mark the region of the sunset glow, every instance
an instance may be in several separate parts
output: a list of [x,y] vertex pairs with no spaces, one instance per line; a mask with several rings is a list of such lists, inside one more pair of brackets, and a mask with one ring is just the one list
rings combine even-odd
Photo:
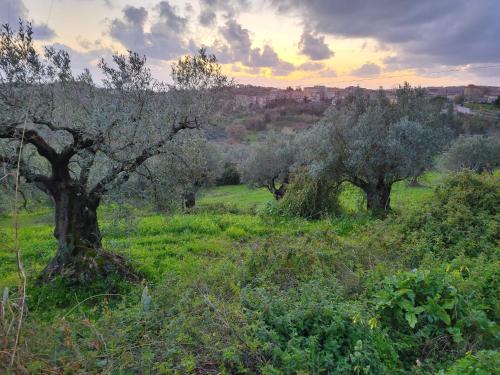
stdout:
[[[39,35],[38,45],[55,45],[69,49],[77,57],[73,59],[75,70],[94,64],[100,56],[110,56],[112,52],[130,49],[147,55],[157,78],[168,80],[170,62],[203,46],[218,57],[225,71],[242,83],[280,87],[313,85],[318,84],[341,87],[356,85],[372,88],[382,86],[390,88],[406,80],[413,84],[426,86],[469,84],[500,85],[500,45],[495,46],[479,36],[500,35],[499,25],[489,15],[500,12],[498,1],[481,0],[484,6],[471,8],[471,2],[442,1],[437,11],[432,8],[432,2],[355,1],[349,2],[339,1],[247,0],[220,1],[216,0],[169,1],[149,0],[1,0],[0,18],[2,22],[15,23],[19,17],[33,20],[34,24],[46,27],[46,35]],[[467,31],[479,25],[485,30],[466,36]],[[385,17],[378,9],[391,9]],[[475,43],[484,43],[483,49],[475,48]],[[384,29],[384,33],[377,31],[379,27]],[[319,14],[325,17],[315,18]]]

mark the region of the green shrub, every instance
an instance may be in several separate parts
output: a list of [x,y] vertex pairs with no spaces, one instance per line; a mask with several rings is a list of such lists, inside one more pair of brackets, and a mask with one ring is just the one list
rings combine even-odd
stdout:
[[492,375],[500,373],[500,353],[497,351],[490,350],[492,351],[480,351],[474,354],[469,353],[464,357],[458,360],[445,372],[441,372],[440,375]]
[[246,335],[250,338],[251,346],[258,350],[265,365],[259,364],[263,374],[387,374],[399,367],[397,356],[390,341],[380,330],[360,318],[363,309],[361,305],[342,301],[338,292],[339,287],[326,280],[313,280],[294,288],[283,291],[275,288],[261,288],[242,290],[242,299],[246,317],[249,324]]
[[464,256],[458,257],[451,262],[448,267],[449,271],[460,276],[456,278],[457,288],[470,298],[475,308],[483,311],[487,314],[488,318],[496,322],[500,321],[500,300],[498,297],[500,294],[500,259],[494,260],[483,255],[476,258],[469,258]]
[[287,216],[297,216],[312,219],[316,219],[326,215],[337,213],[339,212],[339,201],[340,187],[335,182],[324,179],[311,177],[303,173],[296,174],[288,187],[284,198],[280,201],[278,211]]
[[386,230],[395,230],[402,235],[401,247],[421,258],[430,253],[442,259],[450,260],[462,254],[471,257],[476,257],[481,254],[488,256],[495,256],[500,242],[500,227],[498,223],[500,219],[500,182],[496,176],[479,175],[466,171],[448,177],[436,190],[432,199],[420,209],[408,213],[394,219],[397,228],[386,228]]
[[445,356],[454,352],[465,351],[470,346],[494,345],[500,337],[496,324],[488,320],[483,312],[475,309],[471,302],[470,297],[462,294],[455,286],[454,274],[442,271],[417,270],[409,272],[404,272],[394,276],[385,278],[382,283],[381,288],[374,296],[375,308],[379,315],[381,324],[388,328],[390,336],[397,343],[402,360],[409,365],[414,364],[416,360],[430,359],[434,356],[443,362]]
[[241,177],[237,167],[236,163],[230,162],[225,162],[224,167],[222,174],[216,179],[215,183],[217,186],[232,185],[240,185]]

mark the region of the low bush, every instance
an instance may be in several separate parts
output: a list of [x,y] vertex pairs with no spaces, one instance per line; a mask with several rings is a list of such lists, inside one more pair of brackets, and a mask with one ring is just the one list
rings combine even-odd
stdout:
[[317,219],[323,216],[334,214],[339,212],[340,208],[339,200],[340,188],[335,182],[320,178],[314,178],[303,173],[299,173],[293,177],[291,184],[287,187],[287,192],[279,204],[278,211],[282,214],[288,216],[296,216],[311,219]]
[[480,351],[475,354],[469,353],[464,357],[456,361],[446,372],[442,371],[437,375],[485,375],[498,374],[500,367],[500,353],[497,351],[490,350],[492,351]]
[[246,334],[250,339],[251,345],[258,350],[263,361],[257,366],[262,374],[378,374],[395,373],[399,365],[396,353],[388,337],[381,331],[368,323],[367,319],[362,319],[363,307],[355,303],[342,301],[339,286],[327,280],[314,280],[284,291],[276,288],[259,288],[242,291],[242,303],[248,323]]
[[226,162],[223,169],[222,173],[215,181],[216,186],[234,185],[238,185],[241,181],[241,177],[237,167],[236,163],[230,162]]
[[423,362],[437,360],[443,361],[454,353],[465,353],[469,348],[495,346],[500,338],[497,324],[488,319],[482,311],[476,309],[471,298],[457,289],[455,277],[452,273],[436,270],[415,270],[410,272],[404,272],[384,279],[379,290],[374,297],[375,307],[382,325],[388,328],[389,335],[395,342],[403,362],[409,365],[414,364],[417,360]]
[[463,135],[453,142],[448,150],[440,158],[438,163],[442,168],[453,171],[460,171],[464,169],[468,169],[479,173],[486,172],[491,173],[500,166],[500,136],[495,134],[490,136],[475,135],[464,137]]
[[420,206],[393,215],[384,221],[374,221],[357,237],[362,246],[373,248],[375,252],[384,252],[389,255],[397,255],[401,263],[408,268],[418,268],[425,261],[432,263],[443,261],[450,261],[461,256],[476,258],[482,255],[490,259],[497,259],[500,240],[500,184],[497,176],[479,175],[469,171],[450,175],[436,188],[432,197]]
[[442,185],[437,188],[431,201],[412,215],[404,216],[401,228],[405,236],[406,246],[412,247],[423,256],[429,251],[441,258],[450,260],[461,254],[474,257],[483,254],[493,256],[498,248],[500,237],[500,227],[498,223],[500,219],[500,182],[496,176],[479,176],[471,172],[466,171],[461,173],[452,175],[445,180]]

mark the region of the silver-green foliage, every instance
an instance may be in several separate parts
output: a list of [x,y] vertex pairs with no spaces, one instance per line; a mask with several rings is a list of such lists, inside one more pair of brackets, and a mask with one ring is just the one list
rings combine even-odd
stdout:
[[483,135],[473,135],[471,136],[461,136],[452,143],[450,147],[438,160],[438,166],[448,170],[457,172],[466,168],[479,173],[484,172],[492,173],[494,169],[500,167],[500,135],[494,135],[489,136]]
[[364,190],[367,195],[368,209],[387,211],[390,207],[389,197],[392,183],[417,175],[431,164],[432,158],[447,140],[447,133],[438,109],[430,103],[422,90],[412,89],[407,85],[400,88],[397,101],[392,104],[382,90],[370,96],[358,89],[339,106],[330,108],[321,122],[302,137],[303,162],[307,165],[312,173],[318,175],[324,174],[339,181],[348,181]]
[[274,132],[271,132],[261,141],[255,146],[251,155],[242,166],[243,181],[249,184],[260,187],[266,187],[278,199],[282,197],[289,181],[290,175],[295,164],[297,154],[295,140],[293,135]]

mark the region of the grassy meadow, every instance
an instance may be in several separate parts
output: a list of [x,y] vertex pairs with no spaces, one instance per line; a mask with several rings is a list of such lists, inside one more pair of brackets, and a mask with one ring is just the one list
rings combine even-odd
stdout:
[[[158,214],[148,209],[114,204],[104,205],[99,212],[104,248],[126,255],[144,280],[138,284],[112,278],[83,288],[65,285],[60,281],[38,286],[36,277],[56,251],[51,208],[19,213],[19,243],[28,278],[28,310],[19,354],[28,373],[181,374],[459,374],[487,374],[491,372],[461,372],[457,370],[480,362],[475,368],[494,370],[499,361],[498,300],[498,177],[462,177],[438,190],[445,177],[433,172],[422,177],[417,188],[400,181],[393,188],[391,198],[393,213],[383,221],[367,214],[360,191],[345,185],[340,197],[343,214],[317,220],[280,216],[273,211],[272,195],[265,190],[240,185],[210,188],[201,192],[196,209],[188,213]],[[12,216],[0,220],[0,288],[8,287],[14,297],[18,280],[13,247]]]
[[[161,215],[131,207],[127,210],[116,206],[105,206],[100,210],[101,226],[105,248],[126,254],[151,281],[158,279],[165,272],[192,266],[205,258],[216,258],[241,247],[239,243],[279,234],[288,234],[292,236],[297,232],[308,232],[318,230],[329,230],[346,234],[345,228],[355,227],[369,220],[364,211],[365,202],[360,191],[355,186],[345,186],[341,196],[341,203],[347,213],[343,218],[328,218],[316,221],[294,218],[282,218],[270,225],[266,222],[270,219],[257,213],[265,211],[266,204],[273,204],[271,194],[264,188],[254,189],[244,185],[212,187],[201,192],[198,204],[198,212],[187,214]],[[40,272],[54,254],[58,242],[53,236],[53,213],[49,207],[29,212],[21,212],[19,216],[20,238],[21,250],[28,275],[34,277]],[[432,189],[440,179],[439,175],[429,173],[421,179],[422,186],[410,188],[406,182],[399,182],[394,186],[391,197],[392,206],[396,210],[417,206],[432,195]],[[0,288],[17,286],[18,279],[14,253],[11,251],[14,221],[12,217],[5,217],[0,220],[1,233],[3,246],[0,251],[0,256],[3,266],[0,272]],[[128,220],[125,216],[133,216],[134,220]],[[220,208],[228,212],[220,213]]]

